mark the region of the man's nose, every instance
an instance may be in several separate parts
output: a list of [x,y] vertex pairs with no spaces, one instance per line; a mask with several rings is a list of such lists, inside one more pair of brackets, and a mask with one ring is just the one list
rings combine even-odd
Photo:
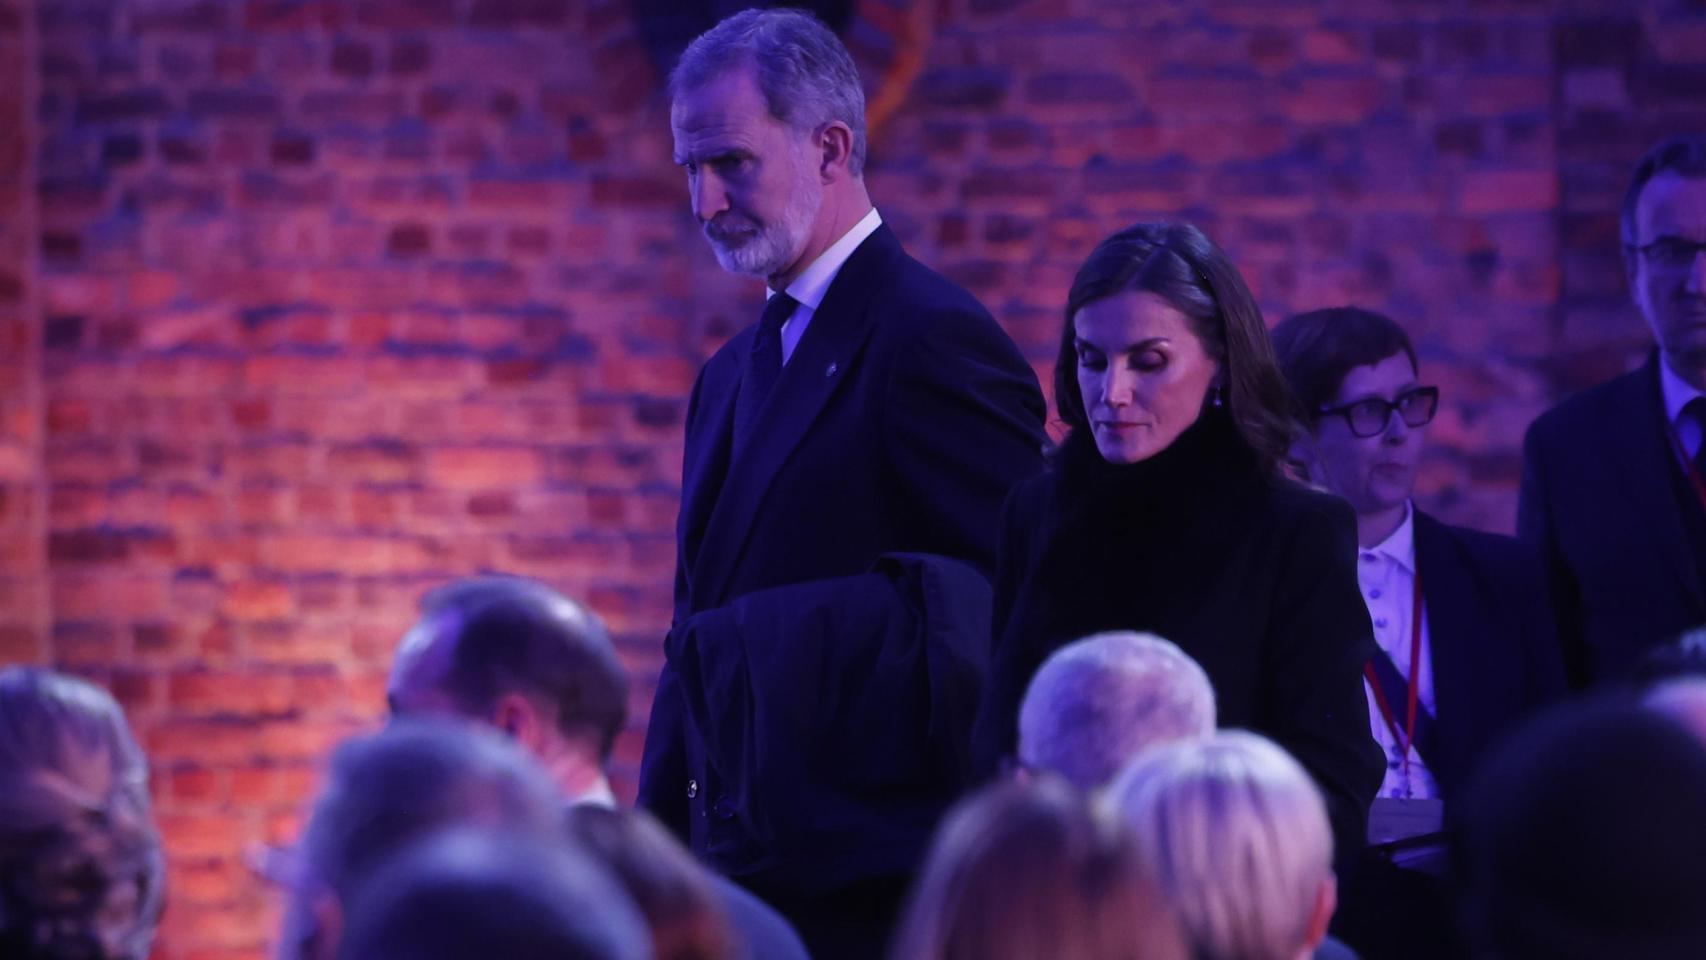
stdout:
[[1687,290],[1691,293],[1698,295],[1706,295],[1706,248],[1697,249],[1688,269],[1687,282]]
[[710,172],[701,171],[694,180],[691,187],[693,210],[697,219],[702,222],[708,222],[729,208],[727,192],[719,178]]

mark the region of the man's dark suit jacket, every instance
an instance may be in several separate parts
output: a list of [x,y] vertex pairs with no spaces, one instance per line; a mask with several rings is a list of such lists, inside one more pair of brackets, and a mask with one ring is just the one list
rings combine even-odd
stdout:
[[1706,587],[1701,560],[1706,554],[1706,515],[1689,488],[1669,439],[1655,352],[1641,368],[1571,397],[1539,418],[1526,433],[1518,534],[1538,547],[1548,568],[1567,675],[1577,689],[1626,675],[1643,653],[1706,621]]
[[1540,560],[1530,547],[1512,538],[1446,525],[1417,510],[1414,523],[1417,564],[1425,592],[1436,715],[1435,751],[1428,763],[1446,800],[1459,796],[1481,754],[1497,737],[1544,705],[1564,695],[1564,682],[1555,626]]
[[[1001,504],[1012,485],[1041,469],[1045,408],[1035,375],[1008,336],[970,295],[907,255],[888,227],[880,227],[844,262],[766,401],[743,450],[731,450],[735,401],[751,355],[755,324],[734,337],[702,368],[688,408],[675,592],[675,624],[765,588],[863,574],[885,553],[934,554],[963,561],[987,576],[994,566]],[[684,837],[727,795],[689,774],[689,755],[704,756],[705,743],[695,741],[674,667],[666,662],[655,697],[641,771],[640,802]],[[897,746],[874,736],[848,764],[874,767]],[[810,697],[813,685],[838,682],[828,675],[773,678]],[[834,829],[835,811],[824,810],[825,829]]]

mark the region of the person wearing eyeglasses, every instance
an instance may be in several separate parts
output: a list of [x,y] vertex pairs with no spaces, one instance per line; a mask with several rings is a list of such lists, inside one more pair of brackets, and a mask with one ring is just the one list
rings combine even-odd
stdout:
[[1670,138],[1651,149],[1636,166],[1620,212],[1624,263],[1633,300],[1657,344],[1639,368],[1569,398],[1541,416],[1527,432],[1518,516],[1518,535],[1536,544],[1547,562],[1570,682],[1580,689],[1626,678],[1646,652],[1706,622],[1706,362],[1706,134]]
[[1458,955],[1441,878],[1444,871],[1442,832],[1445,804],[1462,790],[1483,749],[1538,707],[1562,695],[1563,677],[1542,566],[1536,551],[1513,538],[1447,525],[1416,508],[1412,499],[1427,430],[1439,407],[1440,390],[1421,381],[1416,352],[1405,330],[1385,315],[1354,306],[1309,311],[1280,322],[1272,332],[1276,353],[1294,395],[1304,430],[1291,454],[1313,483],[1346,499],[1358,515],[1357,573],[1379,648],[1363,671],[1371,732],[1387,758],[1384,782],[1370,812],[1370,849],[1339,918],[1345,939],[1368,957],[1449,957]]

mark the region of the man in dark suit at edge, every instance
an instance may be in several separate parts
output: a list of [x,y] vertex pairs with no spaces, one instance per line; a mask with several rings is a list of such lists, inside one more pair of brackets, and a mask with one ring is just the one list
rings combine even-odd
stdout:
[[[988,574],[993,569],[999,511],[1010,486],[1041,468],[1044,405],[1034,374],[1006,334],[969,294],[908,256],[872,206],[862,178],[865,151],[864,96],[851,58],[833,32],[798,10],[749,10],[729,18],[690,44],[670,80],[675,158],[686,173],[694,214],[724,269],[765,279],[768,299],[761,321],[737,334],[701,369],[688,409],[675,593],[674,627],[760,590],[862,574],[883,554],[902,552],[948,556]],[[739,815],[704,762],[704,743],[687,722],[679,672],[666,663],[653,707],[641,775],[640,801],[706,855],[705,830]],[[776,904],[798,927],[817,957],[876,956],[907,881],[903,876],[849,878],[844,890],[806,897],[766,884],[761,859],[749,872],[727,862],[717,864]],[[833,682],[831,677],[754,678],[792,684]]]
[[1518,533],[1539,547],[1548,564],[1569,680],[1578,689],[1623,677],[1646,652],[1706,622],[1706,443],[1706,197],[1706,136],[1696,134],[1669,139],[1650,150],[1637,165],[1623,203],[1620,222],[1624,261],[1633,299],[1658,343],[1642,367],[1562,401],[1532,424],[1525,439]]
[[[1379,648],[1364,673],[1371,732],[1387,760],[1387,771],[1370,816],[1370,847],[1361,862],[1335,922],[1343,937],[1369,958],[1447,958],[1463,954],[1453,937],[1443,878],[1445,808],[1461,795],[1483,751],[1527,715],[1563,694],[1564,684],[1542,564],[1533,549],[1507,536],[1447,525],[1416,508],[1412,500],[1427,427],[1439,406],[1439,389],[1420,382],[1417,355],[1405,330],[1384,314],[1353,307],[1314,310],[1282,321],[1273,331],[1275,346],[1308,431],[1293,450],[1315,483],[1344,497],[1358,513],[1358,575]],[[1413,689],[1416,714],[1412,725],[1408,707]]]

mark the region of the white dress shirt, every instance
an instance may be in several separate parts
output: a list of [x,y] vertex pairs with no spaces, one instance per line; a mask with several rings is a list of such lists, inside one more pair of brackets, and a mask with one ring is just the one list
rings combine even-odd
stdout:
[[1704,438],[1701,423],[1694,417],[1685,412],[1687,406],[1692,400],[1706,395],[1681,379],[1671,368],[1666,357],[1661,353],[1659,365],[1661,388],[1666,415],[1685,451],[1691,459],[1698,456]]
[[606,776],[600,775],[596,781],[584,791],[577,795],[568,798],[569,806],[577,806],[581,805],[601,807],[608,809],[616,809],[620,806]]
[[[1390,536],[1372,548],[1360,548],[1357,566],[1358,580],[1373,624],[1375,640],[1408,682],[1409,678],[1412,636],[1411,628],[1416,570],[1413,507],[1407,504],[1404,520]],[[1399,744],[1383,718],[1371,686],[1365,678],[1364,684],[1372,731],[1388,763],[1379,796],[1387,798],[1419,799],[1440,797],[1437,782],[1413,746],[1409,750],[1408,781]],[[1433,714],[1435,704],[1428,627],[1424,604],[1420,638],[1418,696],[1419,707]],[[1407,702],[1388,703],[1400,728],[1407,718]]]
[[[857,247],[882,225],[882,219],[874,207],[814,261],[785,289],[799,304],[781,328],[782,362],[786,364],[800,341],[838,272]],[[766,298],[773,296],[775,292],[766,287]]]

